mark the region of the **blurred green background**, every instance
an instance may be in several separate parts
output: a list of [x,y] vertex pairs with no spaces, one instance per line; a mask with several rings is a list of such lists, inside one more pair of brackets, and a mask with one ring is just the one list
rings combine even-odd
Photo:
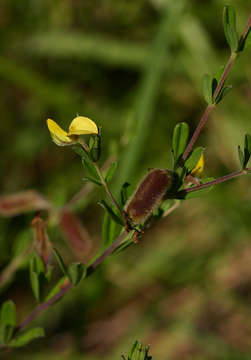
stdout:
[[[27,189],[36,189],[60,207],[82,187],[84,173],[78,156],[68,148],[58,148],[51,142],[45,121],[49,116],[66,128],[76,114],[90,117],[102,127],[103,150],[101,164],[111,157],[119,160],[119,170],[113,185],[116,192],[120,183],[128,180],[135,185],[149,167],[170,167],[170,140],[173,127],[177,122],[186,121],[194,129],[205,107],[201,92],[201,80],[204,73],[215,73],[228,59],[229,51],[224,38],[222,23],[223,0],[133,0],[85,0],[0,0],[0,70],[1,194],[8,194]],[[201,198],[183,202],[181,207],[145,235],[143,241],[117,256],[112,257],[93,275],[33,323],[45,327],[47,336],[27,347],[2,356],[7,359],[59,359],[114,360],[127,353],[132,343],[137,339],[151,346],[152,360],[163,359],[251,359],[251,237],[251,177],[242,177],[214,188],[211,192]],[[213,113],[198,142],[206,148],[206,175],[215,177],[238,169],[237,145],[242,143],[245,132],[250,132],[251,72],[249,49],[236,60],[229,79],[234,88]],[[76,212],[93,240],[89,256],[72,251],[71,245],[58,228],[50,226],[50,239],[69,261],[88,260],[102,247],[101,232],[103,213],[95,203],[104,193],[93,191],[78,204]],[[32,241],[32,234],[29,225],[35,213],[0,219],[0,265],[3,270],[9,263],[20,240]],[[28,271],[25,263],[1,290],[1,301],[11,298],[15,301],[20,321],[35,305],[29,283]],[[238,27],[241,32],[251,11],[250,2],[246,0],[229,0],[227,4],[235,6],[238,16]]]

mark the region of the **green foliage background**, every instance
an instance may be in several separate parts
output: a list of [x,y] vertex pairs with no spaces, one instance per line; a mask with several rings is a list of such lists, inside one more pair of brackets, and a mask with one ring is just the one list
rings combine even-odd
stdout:
[[[201,91],[201,80],[204,73],[214,73],[226,62],[229,52],[224,36],[222,21],[223,0],[136,0],[132,1],[120,0],[79,1],[69,0],[0,0],[0,73],[1,193],[5,194],[32,188],[38,190],[60,207],[81,187],[83,174],[78,156],[68,149],[56,147],[51,141],[45,123],[46,117],[51,117],[66,128],[76,114],[88,116],[102,126],[103,147],[102,162],[112,155],[119,159],[120,165],[114,185],[115,192],[123,181],[130,180],[134,185],[150,167],[170,167],[170,144],[172,129],[177,122],[186,121],[194,129],[205,106]],[[249,359],[251,355],[251,247],[250,243],[251,177],[242,177],[214,188],[210,193],[202,198],[187,201],[166,220],[160,223],[147,233],[142,242],[119,255],[110,258],[97,272],[36,320],[36,324],[45,326],[47,337],[26,348],[3,355],[7,359],[87,359],[119,359],[121,354],[125,354],[136,339],[151,345],[152,359]],[[199,140],[200,145],[206,146],[206,175],[216,177],[238,168],[237,144],[242,144],[244,133],[250,132],[251,70],[249,48],[236,62],[230,76],[233,89],[213,113]],[[0,218],[0,265],[3,269],[13,256],[16,245],[23,239],[32,239],[29,225],[34,213],[7,219]],[[10,297],[15,301],[20,321],[34,306],[25,264],[0,294],[2,302]],[[103,194],[93,193],[79,205],[77,213],[93,238],[93,255],[101,245],[101,228],[103,212],[94,202]],[[59,230],[51,227],[50,237],[70,262],[80,260]],[[241,33],[250,12],[250,4],[247,0],[227,1],[234,6],[238,15],[238,28]]]

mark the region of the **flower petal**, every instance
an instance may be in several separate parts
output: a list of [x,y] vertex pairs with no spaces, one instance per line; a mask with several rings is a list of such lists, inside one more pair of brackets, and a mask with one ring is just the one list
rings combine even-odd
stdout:
[[53,140],[57,145],[62,146],[69,145],[73,143],[72,139],[67,135],[67,132],[62,129],[56,122],[51,119],[47,119],[47,125],[50,132],[51,136]]
[[205,163],[204,154],[202,153],[200,158],[196,165],[191,172],[191,175],[195,176],[196,177],[197,177],[203,172]]
[[90,119],[86,117],[80,116],[74,118],[69,127],[69,130],[68,135],[77,135],[94,134],[98,134],[98,129],[96,124]]

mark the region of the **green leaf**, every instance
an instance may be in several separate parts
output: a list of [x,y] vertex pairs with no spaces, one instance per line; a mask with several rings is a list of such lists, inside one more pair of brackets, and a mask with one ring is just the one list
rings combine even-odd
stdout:
[[219,104],[222,100],[232,88],[232,86],[230,85],[228,86],[222,87],[215,101],[216,104]]
[[108,214],[107,211],[104,215],[102,226],[102,237],[103,243],[104,245],[108,245],[110,242],[110,232],[111,218]]
[[74,153],[76,153],[82,158],[87,158],[89,157],[89,153],[79,144],[76,144],[70,147],[76,152]]
[[245,167],[244,155],[243,151],[242,151],[240,146],[238,146],[238,154],[240,163],[242,168],[244,169]]
[[243,48],[244,50],[251,46],[251,29],[249,29],[249,31],[245,39],[244,40]]
[[26,345],[37,338],[44,337],[45,335],[44,329],[40,327],[36,327],[34,328],[29,330],[19,335],[14,339],[11,341],[10,346],[13,347],[21,347]]
[[39,255],[35,255],[31,260],[30,262],[30,266],[31,270],[39,275],[40,274],[44,274],[46,272],[46,268],[43,260]]
[[98,135],[90,137],[89,145],[90,151],[90,156],[92,160],[92,161],[97,162],[99,160],[101,153],[101,137],[98,133]]
[[68,270],[68,275],[71,282],[75,287],[85,276],[86,274],[86,268],[84,264],[82,263],[73,263],[69,265]]
[[130,190],[129,192],[130,183],[126,182],[125,182],[122,187],[121,190],[120,194],[121,198],[121,202],[122,206],[124,206],[128,200],[130,196]]
[[31,286],[35,298],[39,303],[40,299],[42,285],[46,282],[46,268],[43,260],[39,255],[35,255],[30,261],[30,265],[29,269]]
[[224,7],[223,16],[223,23],[225,36],[228,43],[230,47],[232,52],[237,52],[238,50],[239,43],[239,39],[236,28],[236,14],[234,8],[231,6],[226,6]]
[[251,154],[251,136],[248,134],[245,135],[244,146],[244,154],[243,169],[246,168],[247,165],[249,161]]
[[91,178],[92,178],[97,181],[100,182],[100,179],[96,169],[92,162],[87,158],[82,158],[82,162],[84,167],[86,171],[90,177]]
[[45,297],[45,302],[49,300],[57,294],[61,289],[68,279],[68,276],[63,276],[58,282],[50,291],[46,298]]
[[115,239],[119,233],[121,228],[110,216],[107,212],[104,214],[104,218],[102,226],[102,237],[103,243],[105,247],[109,246]]
[[189,133],[189,127],[187,123],[183,122],[181,122],[175,126],[172,139],[172,151],[174,158],[174,166],[175,168],[183,154],[187,144]]
[[83,181],[88,181],[94,183],[95,185],[102,186],[102,183],[99,181],[90,177],[86,176],[84,178],[83,176]]
[[1,325],[9,325],[13,327],[15,327],[16,323],[16,308],[14,302],[11,300],[7,300],[9,301],[6,301],[2,304],[1,311],[0,321]]
[[203,93],[205,100],[208,104],[212,104],[213,102],[213,94],[214,90],[213,87],[214,81],[216,81],[212,75],[206,74],[203,77],[202,83],[202,87]]
[[215,74],[214,77],[216,81],[215,85],[216,83],[216,87],[222,77],[223,73],[224,73],[225,67],[223,64],[222,67],[221,65]]
[[40,286],[39,275],[35,272],[31,270],[30,271],[30,277],[31,287],[35,298],[39,303],[40,299]]
[[143,346],[140,342],[136,341],[133,345],[128,356],[128,360],[151,360],[152,358],[152,357],[148,355],[149,350],[149,346]]
[[68,276],[67,269],[67,268],[60,254],[56,249],[57,248],[53,248],[53,252],[56,259],[60,268],[65,275]]
[[117,215],[111,207],[107,204],[105,200],[101,200],[101,201],[97,203],[104,208],[114,221],[118,224],[122,226],[124,226],[124,222],[122,218],[121,220],[121,217]]
[[4,345],[7,345],[11,339],[14,331],[14,327],[10,325],[6,325],[0,324],[0,343]]
[[117,167],[117,162],[112,162],[111,165],[110,165],[105,177],[105,181],[108,182],[110,182],[112,179],[116,171]]
[[184,164],[185,169],[186,167],[187,173],[190,173],[194,168],[198,162],[201,156],[205,149],[204,147],[198,147],[192,151],[187,159]]
[[247,134],[245,134],[244,146],[245,150],[246,148],[247,150],[251,155],[251,135]]

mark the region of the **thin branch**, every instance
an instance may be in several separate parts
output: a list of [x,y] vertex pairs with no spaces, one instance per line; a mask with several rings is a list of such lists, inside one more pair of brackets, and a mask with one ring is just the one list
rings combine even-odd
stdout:
[[201,131],[207,120],[209,115],[215,106],[214,104],[209,104],[204,112],[198,125],[194,132],[192,137],[189,142],[182,157],[183,161],[185,161],[191,150]]
[[123,212],[120,207],[110,190],[107,183],[104,178],[97,164],[93,162],[93,166],[94,165],[96,170],[98,174],[102,184],[106,192],[112,203],[115,207],[119,213],[123,220],[124,216]]
[[[124,215],[119,205],[115,199],[113,195],[110,190],[108,185],[104,178],[100,169],[96,162],[92,161],[92,163],[96,170],[102,184],[106,192],[112,203],[116,208],[122,218],[124,218]],[[78,141],[83,147],[85,151],[90,152],[89,146],[87,145],[83,139],[79,137]]]
[[250,30],[251,26],[251,14],[248,19],[247,23],[242,34],[240,38],[240,47],[242,47],[242,45],[244,42]]
[[[185,161],[198,137],[201,131],[208,119],[209,115],[215,106],[215,104],[209,104],[203,114],[200,121],[195,130],[193,135],[188,144],[182,157],[183,161]],[[237,55],[237,52],[232,52],[223,73],[213,95],[213,99],[214,103],[220,93],[228,76],[233,64],[236,59]],[[240,38],[240,43],[243,43],[250,29],[251,25],[251,16],[250,16],[242,34]]]
[[[86,196],[93,190],[94,186],[94,184],[89,182],[90,183],[86,183],[76,194],[75,193],[72,197],[65,205],[64,207],[72,209]],[[101,168],[101,173],[105,172],[108,168],[112,161],[114,161],[114,157],[112,156],[110,156],[105,162]]]
[[238,177],[242,175],[248,174],[249,171],[251,171],[251,168],[246,168],[248,169],[241,170],[228,174],[224,176],[208,182],[200,185],[195,186],[185,189],[184,189],[177,193],[180,194],[188,193],[200,190],[206,188],[210,187],[210,186],[218,184],[232,179],[236,177]]
[[[68,280],[57,294],[47,301],[37,306],[16,328],[15,333],[23,329],[33,321],[38,315],[46,310],[53,304],[71,290],[73,286]],[[101,263],[114,251],[127,234],[128,233],[124,231],[102,254],[87,267],[87,272],[86,277],[90,276]]]

